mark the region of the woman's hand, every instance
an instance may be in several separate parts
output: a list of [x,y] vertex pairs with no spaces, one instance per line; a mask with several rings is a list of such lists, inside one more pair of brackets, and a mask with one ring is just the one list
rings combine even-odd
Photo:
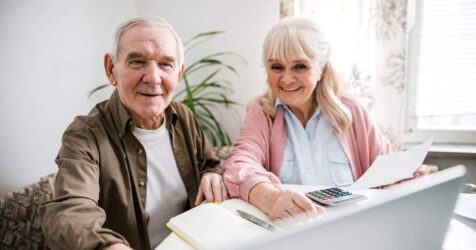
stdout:
[[[426,165],[421,165],[421,167],[416,170],[413,174],[413,177],[411,178],[404,179],[397,182],[395,184],[398,184],[406,182],[422,176],[427,175],[431,173],[430,168]],[[389,186],[394,185],[392,184],[390,184]]]
[[435,166],[431,167],[433,166],[425,165],[421,165],[421,167],[415,171],[413,175],[415,179],[416,178],[438,171],[436,170],[438,169],[434,170]]
[[291,221],[291,225],[295,222],[304,222],[318,217],[319,214],[325,212],[324,208],[314,203],[303,194],[293,189],[279,189],[268,183],[261,183],[251,189],[249,197],[249,202],[256,206],[266,214],[271,220],[281,222]]
[[416,170],[413,174],[413,177],[411,178],[403,179],[392,184],[385,185],[377,187],[375,188],[379,189],[383,189],[387,188],[409,181],[413,180],[416,178],[427,175],[436,171],[438,170],[436,169],[435,171],[434,167],[426,165],[421,165],[421,167]]
[[206,199],[209,202],[214,202],[216,201],[221,202],[228,199],[228,195],[226,187],[222,179],[222,175],[213,172],[209,172],[204,174],[201,180],[195,204],[196,207]]

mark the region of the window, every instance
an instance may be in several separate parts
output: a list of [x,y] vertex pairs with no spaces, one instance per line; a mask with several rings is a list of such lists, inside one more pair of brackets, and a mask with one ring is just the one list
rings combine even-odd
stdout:
[[416,0],[409,1],[408,18],[409,38],[407,62],[407,78],[408,82],[407,95],[407,115],[406,142],[416,142],[435,134],[435,142],[446,143],[476,144],[476,0]]

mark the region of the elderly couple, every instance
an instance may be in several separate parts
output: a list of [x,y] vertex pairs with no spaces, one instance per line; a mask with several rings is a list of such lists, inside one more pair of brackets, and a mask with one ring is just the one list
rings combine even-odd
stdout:
[[250,105],[239,136],[221,170],[218,161],[192,113],[183,105],[173,102],[172,98],[184,72],[184,50],[181,40],[173,28],[161,18],[149,16],[130,20],[121,25],[115,33],[115,49],[104,56],[104,69],[110,84],[116,88],[109,100],[98,104],[85,116],[78,116],[63,133],[62,146],[56,159],[59,168],[55,182],[55,198],[41,206],[42,226],[48,246],[52,249],[153,249],[170,233],[164,225],[169,219],[204,201],[221,201],[229,197],[239,197],[259,208],[273,220],[304,214],[311,218],[323,212],[322,208],[295,190],[280,188],[280,183],[335,186],[349,185],[364,173],[378,155],[388,153],[391,147],[372,122],[367,113],[356,101],[345,95],[341,81],[329,62],[330,48],[319,29],[313,22],[303,19],[284,19],[270,30],[264,42],[262,58],[267,74],[267,92],[255,99]]

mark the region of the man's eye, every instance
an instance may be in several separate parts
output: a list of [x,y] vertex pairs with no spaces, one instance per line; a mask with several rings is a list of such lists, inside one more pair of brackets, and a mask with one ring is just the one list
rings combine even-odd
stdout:
[[307,69],[307,66],[303,64],[298,64],[293,67],[295,71],[303,71]]
[[145,61],[143,60],[132,60],[128,63],[133,67],[140,67],[144,65],[145,63]]
[[277,71],[275,72],[283,70],[284,68],[282,65],[278,64],[272,64],[270,68],[271,68],[272,71]]
[[173,64],[166,62],[162,62],[158,64],[160,65],[159,66],[162,68],[173,68]]

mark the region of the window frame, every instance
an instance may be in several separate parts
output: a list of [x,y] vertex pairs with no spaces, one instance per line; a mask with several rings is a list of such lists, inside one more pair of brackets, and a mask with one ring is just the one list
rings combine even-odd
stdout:
[[416,72],[409,69],[416,68],[416,51],[419,46],[419,40],[421,17],[418,13],[421,12],[423,0],[409,0],[407,4],[407,43],[405,68],[406,76],[405,105],[405,111],[404,134],[403,140],[405,144],[421,143],[433,135],[434,139],[433,144],[449,144],[472,145],[476,146],[476,130],[456,130],[434,129],[417,129],[417,117],[412,115],[412,103],[411,98],[416,98],[416,94],[412,92],[416,90],[417,83],[416,78]]

